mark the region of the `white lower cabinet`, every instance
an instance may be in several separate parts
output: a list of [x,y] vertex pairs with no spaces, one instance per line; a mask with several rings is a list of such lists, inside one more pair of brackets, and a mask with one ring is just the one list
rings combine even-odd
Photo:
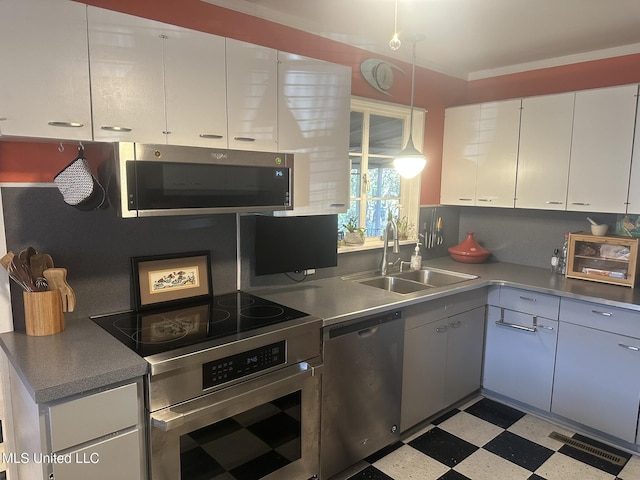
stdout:
[[484,334],[484,320],[486,297],[486,290],[482,290],[461,294],[408,307],[402,312],[405,319],[405,331],[401,415],[401,431],[408,429],[480,388]]
[[636,435],[640,402],[640,329],[638,325],[640,314],[633,311],[573,300],[563,299],[561,309],[561,326],[558,341],[552,408],[552,412],[630,443],[637,443]]
[[537,318],[529,314],[508,310],[495,306],[489,306],[487,313],[487,326],[483,386],[484,388],[545,411],[550,411],[558,325],[557,321],[545,318]]

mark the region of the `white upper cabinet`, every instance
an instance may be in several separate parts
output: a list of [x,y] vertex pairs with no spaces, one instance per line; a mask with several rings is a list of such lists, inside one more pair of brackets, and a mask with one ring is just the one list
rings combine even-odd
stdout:
[[472,105],[448,108],[445,112],[441,188],[441,203],[453,205],[475,205],[476,181],[479,152],[479,132],[481,105]]
[[558,210],[565,210],[571,150],[571,141],[575,92],[524,98],[522,104],[519,153],[517,171],[516,208],[524,208]]
[[91,111],[87,46],[87,31],[86,6],[75,2],[56,0],[0,0],[0,109],[0,135],[80,140],[91,140]]
[[580,91],[576,93],[567,206],[568,210],[592,212],[625,213],[636,112],[637,94],[637,85],[626,86]]
[[285,52],[278,52],[278,123],[279,151],[294,153],[294,210],[281,213],[290,215],[313,214],[325,214],[346,212],[349,205],[349,151],[351,68]]
[[265,151],[277,152],[277,96],[278,90],[277,50],[226,38],[227,93],[228,144],[230,149]]
[[514,202],[521,100],[508,100],[446,109],[445,117],[441,195],[441,203],[445,204],[502,207],[514,207]]
[[636,118],[636,125],[632,161],[627,204],[627,213],[632,214],[640,214],[640,110],[638,110]]
[[146,143],[165,143],[165,110],[164,105],[162,24],[146,19],[98,8],[88,7],[89,35],[89,56],[90,60],[94,134],[94,139],[100,141],[132,141]]
[[167,25],[164,30],[164,70],[166,113],[167,143],[174,145],[185,145],[223,148],[227,148],[226,83],[225,54],[225,38],[214,35]]
[[479,130],[479,152],[476,186],[476,205],[496,207],[514,207],[520,119],[521,99],[496,102],[482,103]]

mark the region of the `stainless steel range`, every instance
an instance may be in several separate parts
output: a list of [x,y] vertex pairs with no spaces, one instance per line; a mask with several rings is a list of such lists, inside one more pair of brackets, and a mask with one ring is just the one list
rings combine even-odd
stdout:
[[145,313],[128,313],[98,317],[93,320],[146,359],[149,364],[146,405],[149,417],[150,479],[161,480],[235,479],[239,480],[316,478],[319,468],[319,446],[321,363],[321,319],[243,292],[214,297],[205,303],[191,304],[178,309]]

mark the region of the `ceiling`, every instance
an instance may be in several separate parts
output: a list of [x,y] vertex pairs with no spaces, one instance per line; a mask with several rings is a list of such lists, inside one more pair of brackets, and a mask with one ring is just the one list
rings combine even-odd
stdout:
[[464,79],[470,79],[640,52],[640,0],[397,0],[397,25],[402,47],[394,52],[387,46],[394,32],[395,0],[202,0],[213,4],[307,31],[392,58],[411,62],[411,35],[425,36],[416,46],[416,63],[421,66]]

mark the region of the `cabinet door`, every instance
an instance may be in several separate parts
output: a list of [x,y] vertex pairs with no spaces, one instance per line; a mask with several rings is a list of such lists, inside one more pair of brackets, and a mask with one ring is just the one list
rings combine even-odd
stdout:
[[94,133],[94,139],[101,141],[131,141],[147,143],[166,143],[163,74],[163,43],[161,38],[163,25],[153,21],[98,8],[88,7],[89,35],[89,45]]
[[277,50],[226,38],[226,57],[227,77],[228,143],[230,149],[264,151],[277,151]]
[[555,210],[565,210],[568,182],[575,92],[527,98],[523,99],[522,106],[519,150],[517,170],[516,207]]
[[294,210],[283,213],[288,215],[341,213],[347,211],[349,204],[349,149],[351,68],[284,52],[278,52],[278,139],[279,151],[295,153],[294,182]]
[[640,369],[640,340],[633,338],[562,322],[559,334],[553,395],[552,412],[631,443],[635,443],[638,418],[640,391],[640,382],[637,373]]
[[637,85],[618,87],[580,91],[576,93],[567,206],[568,210],[592,212],[625,213],[636,111]]
[[636,123],[631,170],[631,176],[629,184],[628,200],[627,209],[627,213],[632,214],[640,214],[640,110],[638,110],[636,118]]
[[87,32],[86,6],[75,2],[44,0],[0,0],[0,113],[0,135],[7,135],[78,140],[91,140],[91,110],[89,80],[89,65],[87,49]]
[[480,105],[465,106],[448,108],[445,112],[441,185],[441,203],[453,205],[475,205],[477,165],[478,165],[480,128]]
[[516,172],[518,156],[518,147],[521,101],[516,99],[511,101],[493,102],[482,104],[480,117],[477,178],[476,183],[476,206],[505,207],[514,207]]
[[481,385],[481,378],[484,342],[485,308],[481,307],[449,318],[447,322],[448,328],[447,343],[445,397],[445,406],[450,405],[479,389]]
[[164,42],[164,72],[167,128],[167,143],[174,145],[184,145],[227,148],[227,120],[226,93],[225,38],[178,27],[166,26]]
[[405,331],[404,349],[401,418],[401,431],[404,431],[436,413],[445,407],[444,398],[446,367],[448,319],[438,321]]
[[[484,388],[545,411],[550,411],[554,369],[554,364],[558,327],[557,321],[508,310],[489,305],[487,315],[487,327],[484,363],[483,384]],[[536,331],[529,331],[518,328],[518,326],[534,329],[534,318],[537,322]]]

